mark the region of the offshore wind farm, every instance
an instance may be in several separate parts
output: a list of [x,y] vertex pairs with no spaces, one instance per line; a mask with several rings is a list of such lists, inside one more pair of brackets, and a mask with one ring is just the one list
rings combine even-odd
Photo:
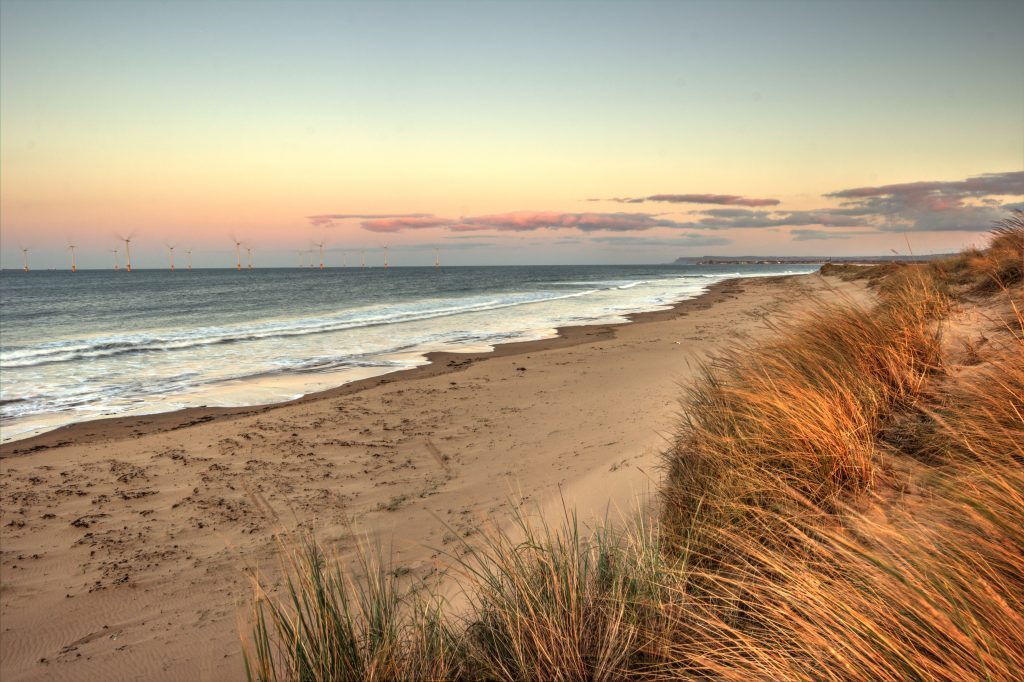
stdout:
[[[213,250],[206,252],[201,249],[184,248],[164,240],[162,247],[166,259],[164,266],[156,264],[152,260],[144,264],[141,268],[158,269],[165,267],[174,272],[174,254],[176,249],[186,255],[187,269],[192,270],[193,253],[204,259],[204,268],[232,268],[238,270],[255,268],[253,253],[257,247],[244,241],[234,241],[233,260],[226,260],[221,264],[216,264],[217,257],[227,255]],[[67,269],[76,273],[80,268],[76,257],[86,256],[92,264],[84,269],[121,269],[120,253],[126,254],[126,272],[140,269],[138,257],[140,242],[136,237],[120,237],[116,240],[124,248],[99,249],[82,251],[80,246],[70,242],[66,248],[69,255]],[[296,252],[303,257],[299,266],[323,269],[335,267],[347,267],[347,250],[336,248],[337,257],[336,262],[331,262],[329,253],[325,253],[326,240],[311,243],[314,249],[301,249]],[[430,247],[429,250],[416,248],[406,249],[406,265],[413,266],[433,264],[440,265],[440,247]],[[20,259],[18,269],[26,272],[30,271],[29,253],[36,249],[25,247],[20,249]],[[387,267],[388,246],[370,251],[379,251],[381,257],[380,266]],[[100,253],[114,255],[109,266],[100,265],[101,259],[97,257]],[[351,249],[360,253],[360,267],[366,267],[366,249]],[[134,241],[136,252],[136,263],[131,267],[131,249]],[[42,269],[49,271],[66,269],[52,265]],[[312,257],[318,253],[319,261],[315,264]],[[269,267],[289,267],[285,265],[273,265]]]

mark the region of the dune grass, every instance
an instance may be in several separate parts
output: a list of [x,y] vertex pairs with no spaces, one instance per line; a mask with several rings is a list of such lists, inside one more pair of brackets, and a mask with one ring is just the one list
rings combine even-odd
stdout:
[[[667,639],[674,653],[667,660],[698,662],[703,673],[721,679],[962,680],[1015,680],[1024,674],[1024,391],[1024,348],[1018,338],[1015,347],[1002,349],[985,367],[947,387],[956,398],[938,410],[923,406],[933,419],[925,426],[942,459],[922,472],[918,493],[896,503],[883,497],[895,491],[884,488],[863,497],[853,497],[825,524],[817,507],[795,494],[787,512],[752,510],[775,535],[771,543],[740,528],[717,527],[715,553],[729,558],[702,578],[718,602],[704,599],[683,636],[673,633]],[[774,478],[769,472],[760,484],[770,486]],[[723,609],[723,600],[736,606]]]
[[902,268],[883,279],[878,305],[869,310],[850,304],[824,304],[807,319],[782,330],[775,341],[752,348],[731,349],[704,366],[702,379],[692,386],[684,403],[688,406],[674,447],[666,456],[668,478],[663,490],[665,530],[680,544],[706,555],[711,553],[720,527],[751,534],[764,531],[765,511],[783,512],[796,491],[820,510],[832,511],[845,494],[869,489],[877,474],[880,446],[875,437],[888,415],[917,399],[930,374],[939,370],[941,336],[935,320],[949,308],[947,297],[940,292],[930,271],[922,268]]
[[[457,560],[469,604],[455,614],[423,584],[400,588],[392,573],[369,552],[357,570],[344,569],[311,540],[284,550],[286,585],[269,596],[256,581],[251,630],[243,636],[247,670],[253,680],[617,680],[621,679],[830,680],[1024,680],[1024,212],[998,225],[987,248],[926,264],[832,269],[842,277],[866,277],[877,289],[878,303],[869,309],[843,302],[822,304],[812,316],[781,328],[770,342],[728,350],[709,361],[684,398],[685,409],[674,444],[666,452],[659,521],[620,524],[584,534],[570,511],[556,528],[521,515],[517,529],[485,531]],[[949,315],[965,310],[985,310],[991,323],[970,364],[958,364],[943,336]]]

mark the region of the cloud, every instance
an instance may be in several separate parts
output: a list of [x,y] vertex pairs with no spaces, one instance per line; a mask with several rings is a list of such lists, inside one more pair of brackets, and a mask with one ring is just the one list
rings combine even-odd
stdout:
[[865,236],[873,233],[869,232],[845,231],[822,230],[810,229],[794,229],[789,232],[794,241],[824,240],[835,239],[848,239]]
[[906,231],[986,231],[1017,203],[1004,203],[999,197],[1024,195],[1024,171],[980,175],[957,181],[928,181],[846,189],[826,194],[826,198],[839,200],[840,206],[809,210],[754,210],[742,208],[705,209],[691,212],[695,218],[681,226],[702,230],[799,227],[844,228],[864,228],[865,231],[807,229],[790,231],[795,240],[804,240],[833,238],[844,239],[877,232]]
[[[396,244],[389,245],[390,253],[398,253],[431,251],[438,248],[443,256],[446,251],[460,251],[493,247],[497,244],[487,241],[480,241],[452,242],[449,237],[442,241],[424,243]],[[330,247],[325,249],[325,253],[342,253],[352,255],[362,252],[369,254],[380,250],[379,246],[366,247],[360,246],[350,246],[346,247]]]
[[1015,172],[991,173],[972,177],[958,181],[930,181],[894,184],[871,187],[862,187],[837,191],[825,195],[834,198],[859,198],[885,196],[903,196],[916,197],[929,196],[972,196],[1013,195],[1024,194],[1024,170]]
[[431,214],[414,213],[412,214],[324,214],[307,216],[307,220],[313,225],[319,227],[333,227],[336,221],[355,220],[386,219],[389,218],[422,218],[431,217]]
[[485,229],[492,229],[502,231],[530,231],[540,229],[562,229],[573,228],[583,232],[606,231],[624,232],[649,230],[658,227],[681,227],[680,222],[643,213],[572,213],[524,211],[463,219],[460,224],[452,227],[452,231],[469,231]]
[[955,181],[927,181],[852,188],[829,193],[825,197],[841,200],[841,207],[834,212],[855,216],[865,216],[872,220],[880,231],[987,231],[993,222],[1005,216],[1006,211],[1015,204],[1003,202],[995,197],[1013,197],[1024,196],[1024,171],[985,174]]
[[365,229],[372,232],[389,233],[399,232],[405,229],[420,229],[447,226],[451,224],[452,220],[426,215],[411,215],[365,220],[360,224]]
[[[768,198],[750,198],[737,195],[715,194],[708,194],[658,194],[641,197],[611,198],[606,201],[632,204],[650,202],[729,205],[753,207],[775,206],[781,203],[778,199]],[[600,199],[588,199],[588,201],[600,201]]]
[[[340,220],[360,220],[363,228],[371,232],[388,233],[437,227],[453,233],[447,239],[472,238],[475,232],[522,234],[546,230],[573,230],[584,233],[607,232],[628,233],[663,228],[704,231],[793,228],[790,233],[794,240],[848,239],[867,234],[894,231],[986,231],[1013,207],[1023,205],[1018,201],[1008,202],[1004,199],[1024,197],[1024,172],[989,173],[955,181],[928,181],[843,189],[824,195],[840,205],[806,210],[781,210],[777,199],[752,198],[729,194],[657,194],[644,197],[608,199],[620,203],[687,203],[720,206],[690,210],[684,218],[641,212],[587,212],[521,211],[446,219],[429,213],[390,214],[326,214],[307,217],[313,225],[330,226]],[[704,243],[698,241],[699,234],[680,235],[678,244],[722,245],[721,238],[704,237]]]
[[467,250],[481,248],[485,248],[494,246],[493,242],[451,242],[446,240],[438,242],[403,245],[392,247],[392,250],[397,252],[412,251],[424,251],[438,249],[442,255],[447,251],[462,250]]
[[499,214],[453,218],[438,217],[432,214],[361,215],[357,214],[335,214],[309,217],[314,224],[329,226],[334,220],[364,218],[359,225],[370,232],[389,233],[428,228],[444,228],[457,234],[451,238],[472,238],[472,232],[490,231],[524,233],[547,229],[575,229],[583,232],[612,231],[624,232],[646,230],[658,227],[682,227],[680,222],[650,214],[617,212],[611,213],[589,212],[572,213],[551,211],[519,211]]
[[840,214],[830,209],[789,211],[777,211],[738,209],[710,209],[697,212],[698,219],[681,225],[693,229],[712,230],[783,227],[817,225],[831,227],[856,227],[869,225],[868,220],[863,217]]
[[715,235],[684,233],[675,238],[655,239],[631,236],[613,236],[593,237],[593,241],[606,243],[610,245],[644,247],[667,246],[681,248],[699,246],[719,246],[731,244],[732,240]]
[[545,229],[574,229],[584,232],[607,231],[623,232],[647,230],[658,227],[682,227],[678,221],[662,218],[644,213],[574,213],[543,211],[519,211],[507,213],[468,217],[464,217],[446,227],[454,232],[497,231],[516,232],[529,232]]

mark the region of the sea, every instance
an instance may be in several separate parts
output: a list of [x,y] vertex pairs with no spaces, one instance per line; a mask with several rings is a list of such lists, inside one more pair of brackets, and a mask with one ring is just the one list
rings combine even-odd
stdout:
[[105,417],[155,413],[196,406],[235,406],[278,402],[359,379],[421,365],[430,351],[482,351],[501,343],[548,338],[561,326],[627,321],[626,314],[662,309],[702,293],[712,284],[729,278],[808,273],[817,265],[768,264],[764,265],[644,265],[343,268],[144,270],[0,272],[0,440],[9,441],[71,423]]

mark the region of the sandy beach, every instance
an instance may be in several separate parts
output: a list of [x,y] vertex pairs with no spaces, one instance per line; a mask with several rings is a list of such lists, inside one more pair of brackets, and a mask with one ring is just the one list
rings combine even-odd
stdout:
[[691,377],[697,361],[733,339],[760,335],[811,306],[816,297],[866,297],[863,285],[808,275],[730,280],[669,310],[635,315],[631,324],[568,327],[555,339],[502,345],[484,354],[433,354],[430,365],[346,385],[283,404],[245,408],[199,408],[157,415],[81,423],[0,447],[2,645],[0,675],[5,680],[244,680],[238,629],[251,590],[246,571],[275,572],[274,531],[308,528],[343,557],[350,556],[361,536],[391,548],[395,571],[423,578],[444,571],[443,549],[453,551],[485,521],[506,518],[512,504],[560,509],[562,498],[585,519],[636,509],[659,480],[659,454],[679,412],[680,385]]

